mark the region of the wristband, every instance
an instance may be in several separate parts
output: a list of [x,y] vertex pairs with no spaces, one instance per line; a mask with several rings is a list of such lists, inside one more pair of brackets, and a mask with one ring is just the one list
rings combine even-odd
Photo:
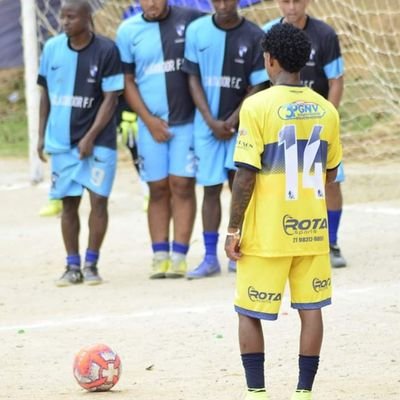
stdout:
[[234,239],[239,239],[240,237],[240,229],[236,229],[238,230],[235,232],[227,232],[226,235],[232,237],[236,238]]

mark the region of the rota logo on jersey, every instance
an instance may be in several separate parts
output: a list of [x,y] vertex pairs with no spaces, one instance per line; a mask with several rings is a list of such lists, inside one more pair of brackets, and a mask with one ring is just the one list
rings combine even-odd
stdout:
[[278,112],[279,117],[284,120],[303,119],[309,119],[320,118],[325,115],[325,111],[319,104],[307,102],[299,101],[297,102],[282,105],[279,109]]
[[300,232],[308,231],[313,230],[327,229],[327,219],[323,218],[305,219],[301,220],[294,218],[287,214],[283,218],[283,227],[284,231],[287,235],[291,236]]

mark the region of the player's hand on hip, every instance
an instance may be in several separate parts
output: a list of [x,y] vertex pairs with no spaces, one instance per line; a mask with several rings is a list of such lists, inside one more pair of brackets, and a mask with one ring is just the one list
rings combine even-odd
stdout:
[[153,116],[148,122],[147,126],[155,141],[160,143],[165,142],[166,142],[171,139],[172,135],[169,131],[169,128],[168,123],[160,118],[156,117]]
[[235,261],[239,260],[242,255],[240,251],[239,240],[240,242],[240,237],[228,236],[226,237],[225,246],[225,250],[227,257],[233,261]]
[[215,137],[219,140],[228,140],[232,138],[232,137],[235,132],[234,128],[228,123],[226,121],[218,120],[213,120],[209,125],[209,126],[213,133]]
[[47,162],[47,159],[44,154],[44,140],[43,138],[39,138],[37,148],[38,156],[41,161],[46,162]]
[[92,154],[94,144],[92,139],[88,136],[85,136],[79,141],[78,146],[80,158],[81,159],[88,157]]

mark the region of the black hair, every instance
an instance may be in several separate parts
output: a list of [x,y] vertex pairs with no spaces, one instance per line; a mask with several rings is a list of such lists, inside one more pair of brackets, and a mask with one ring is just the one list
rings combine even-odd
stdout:
[[93,10],[89,0],[63,0],[62,2],[62,6],[75,6],[82,10],[88,15],[91,26],[93,31],[95,30],[93,16]]
[[311,41],[304,31],[288,23],[280,23],[273,26],[265,35],[261,43],[263,51],[270,54],[271,57],[277,60],[282,68],[289,73],[295,73],[300,71],[305,65],[309,59],[311,50]]

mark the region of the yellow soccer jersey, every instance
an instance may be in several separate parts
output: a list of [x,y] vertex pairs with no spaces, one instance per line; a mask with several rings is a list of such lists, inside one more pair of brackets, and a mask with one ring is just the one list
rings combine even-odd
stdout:
[[341,161],[342,151],[340,140],[338,112],[333,105],[311,89],[306,87],[278,85],[249,97],[244,101],[240,114],[240,125],[234,157],[236,165],[257,170],[256,182],[253,194],[246,211],[242,231],[241,251],[245,254],[269,257],[284,256],[314,255],[327,253],[329,249],[325,189],[326,170],[337,168]]

